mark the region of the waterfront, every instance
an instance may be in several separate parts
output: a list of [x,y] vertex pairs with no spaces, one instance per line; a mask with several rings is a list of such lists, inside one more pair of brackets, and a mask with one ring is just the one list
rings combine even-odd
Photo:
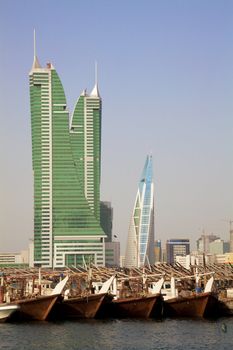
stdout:
[[206,349],[210,350],[227,350],[233,348],[233,318],[223,318],[216,320],[185,320],[167,319],[163,321],[146,320],[107,320],[109,321],[95,320],[56,323],[44,322],[36,322],[15,324],[9,323],[0,324],[0,350],[7,350],[21,349],[26,350],[86,350],[159,350],[179,350],[183,349],[198,350]]

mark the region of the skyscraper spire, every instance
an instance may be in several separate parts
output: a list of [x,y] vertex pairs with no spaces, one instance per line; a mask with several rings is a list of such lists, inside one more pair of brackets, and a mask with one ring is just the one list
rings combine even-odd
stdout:
[[98,85],[98,70],[97,61],[95,61],[95,85]]
[[41,68],[40,64],[36,55],[36,33],[34,28],[34,58],[32,68],[32,70],[39,68]]
[[36,56],[36,33],[34,28],[34,59]]
[[95,60],[95,84],[93,89],[90,95],[91,96],[96,97],[100,97],[99,91],[98,88],[98,78],[97,67],[97,63]]

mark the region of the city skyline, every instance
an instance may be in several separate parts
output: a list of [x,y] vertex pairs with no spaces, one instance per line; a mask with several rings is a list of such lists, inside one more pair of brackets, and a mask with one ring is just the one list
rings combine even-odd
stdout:
[[[2,79],[0,98],[1,102],[1,165],[1,196],[0,245],[2,251],[25,249],[33,231],[33,200],[31,158],[31,140],[27,74],[32,58],[33,28],[37,29],[37,45],[41,61],[48,57],[54,64],[63,83],[71,111],[76,103],[77,94],[86,86],[89,92],[93,89],[94,61],[98,61],[101,92],[104,102],[103,114],[101,199],[112,203],[114,214],[113,232],[122,243],[122,255],[125,249],[130,216],[141,166],[145,156],[151,151],[153,155],[155,175],[156,239],[161,239],[163,243],[169,238],[188,238],[194,243],[199,237],[204,227],[207,234],[213,233],[229,240],[229,220],[233,217],[232,184],[233,169],[232,152],[233,108],[232,104],[233,68],[233,48],[230,44],[233,32],[233,4],[229,1],[218,2],[147,1],[147,5],[119,1],[116,5],[103,1],[91,5],[71,0],[64,4],[55,5],[54,1],[40,3],[47,8],[46,13],[39,11],[35,1],[24,1],[24,7],[16,1],[1,2],[0,66]],[[58,25],[64,18],[69,19],[64,27]],[[55,17],[46,15],[53,12]]]

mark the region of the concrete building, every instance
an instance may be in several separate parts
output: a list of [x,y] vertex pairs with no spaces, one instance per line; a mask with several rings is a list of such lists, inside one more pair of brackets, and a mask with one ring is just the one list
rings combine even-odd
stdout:
[[108,266],[120,266],[120,242],[106,242],[105,245],[105,265]]
[[209,253],[212,254],[216,254],[214,255],[220,254],[218,255],[224,254],[228,252],[229,252],[229,243],[227,242],[225,242],[221,239],[217,239],[215,240],[209,244]]
[[185,256],[189,254],[190,252],[190,243],[189,239],[168,239],[166,243],[167,261],[167,263],[173,264],[176,260],[176,256],[178,255],[181,256]]
[[213,234],[207,235],[204,234],[196,241],[197,245],[197,250],[200,252],[209,253],[209,244],[217,239],[219,239],[219,237]]
[[193,252],[188,255],[184,256],[179,256],[178,254],[175,258],[175,261],[180,264],[187,269],[190,269],[190,266],[199,265],[203,266],[204,265],[213,262],[213,256],[209,254],[208,255],[196,253],[197,252]]
[[17,265],[28,265],[29,263],[29,257],[28,250],[24,250],[19,253],[0,253],[0,266]]
[[175,258],[175,262],[178,263],[184,267],[184,268],[189,269],[190,269],[190,265],[192,264],[192,260],[190,255],[183,256],[179,255],[178,254]]
[[233,252],[230,252],[225,254],[226,255],[225,262],[225,263],[229,263],[233,264]]
[[192,252],[192,253],[186,256],[176,256],[175,261],[177,262],[187,269],[190,269],[190,266],[196,265],[213,264],[213,263],[220,264],[225,264],[229,263],[233,264],[233,253],[217,254],[197,254],[196,252]]
[[105,242],[111,242],[112,240],[112,236],[113,218],[113,209],[111,205],[111,202],[105,201],[101,201],[100,204],[100,224],[103,230],[107,237],[106,236]]
[[232,265],[233,261],[233,254],[231,253],[226,253],[224,254],[218,254],[214,255],[214,263],[219,264],[224,264],[231,263]]
[[161,240],[155,240],[154,248],[155,258],[155,263],[158,262],[162,262],[162,251]]
[[233,254],[233,231],[231,228],[230,233],[230,252],[232,252]]
[[121,255],[120,256],[120,267],[125,267],[125,256]]

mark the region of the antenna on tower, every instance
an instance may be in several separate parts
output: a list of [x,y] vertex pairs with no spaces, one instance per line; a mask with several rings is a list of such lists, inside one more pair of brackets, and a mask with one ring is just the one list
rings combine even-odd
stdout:
[[226,220],[221,220],[229,223],[229,227],[230,231],[232,231],[232,227],[233,221],[232,219],[227,219],[229,220],[224,219]]
[[34,27],[34,59],[36,56],[36,32]]
[[97,86],[98,82],[98,70],[97,61],[95,61],[95,83]]
[[91,96],[100,97],[98,89],[98,76],[97,65],[97,61],[95,61],[95,84],[93,89],[90,95]]
[[36,55],[36,33],[34,28],[34,56],[33,63],[31,71],[34,69],[36,69],[41,68],[40,64]]

